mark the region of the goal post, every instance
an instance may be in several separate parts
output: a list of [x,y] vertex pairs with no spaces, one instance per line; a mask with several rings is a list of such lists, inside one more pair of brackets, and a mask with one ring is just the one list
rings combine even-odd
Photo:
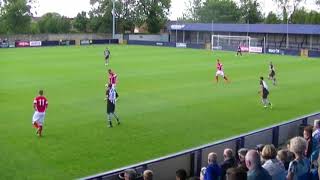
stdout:
[[242,52],[258,53],[262,53],[265,52],[265,38],[253,38],[249,36],[239,36],[219,35],[212,35],[211,42],[211,49],[214,50],[222,50],[233,51],[237,51],[238,47],[240,46]]

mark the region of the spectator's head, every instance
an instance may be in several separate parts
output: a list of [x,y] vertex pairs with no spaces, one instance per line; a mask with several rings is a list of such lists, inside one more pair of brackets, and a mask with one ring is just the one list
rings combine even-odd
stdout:
[[248,149],[244,148],[242,148],[238,150],[238,154],[239,160],[240,162],[244,162],[245,161],[245,157],[248,151]]
[[133,169],[128,169],[124,171],[124,179],[127,180],[134,180],[136,178],[137,174],[135,170]]
[[230,149],[228,148],[224,150],[223,155],[225,160],[232,159],[233,157],[233,153],[232,149]]
[[208,164],[213,164],[217,162],[217,154],[213,152],[212,152],[208,154]]
[[316,129],[320,129],[320,119],[316,119],[318,120],[314,120],[314,128]]
[[265,145],[262,151],[261,155],[263,159],[267,160],[271,159],[275,159],[277,155],[277,152],[275,147],[273,146],[275,145],[269,144],[267,145]]
[[43,96],[41,95],[43,95],[43,90],[39,90],[39,95]]
[[[265,145],[263,144],[258,144],[257,146],[256,144],[256,149],[259,154],[261,154],[263,149]],[[262,80],[263,80],[263,79],[262,78]]]
[[246,165],[249,170],[252,170],[257,168],[261,166],[261,163],[259,153],[255,150],[249,150],[247,154],[246,155],[245,159]]
[[187,178],[187,174],[185,170],[184,169],[180,169],[176,171],[176,180],[186,180]]
[[282,162],[284,163],[288,161],[288,151],[286,150],[282,150],[284,149],[280,150],[277,152],[277,159]]
[[247,180],[247,172],[242,168],[229,168],[226,173],[226,179],[229,180]]
[[306,126],[304,129],[303,135],[305,140],[306,139],[307,140],[311,138],[312,136],[313,127],[311,126]]
[[153,172],[150,170],[145,170],[143,173],[143,180],[152,180],[153,178]]
[[306,149],[307,143],[305,139],[301,137],[295,137],[290,140],[290,151],[294,153],[296,157],[298,156],[302,156]]

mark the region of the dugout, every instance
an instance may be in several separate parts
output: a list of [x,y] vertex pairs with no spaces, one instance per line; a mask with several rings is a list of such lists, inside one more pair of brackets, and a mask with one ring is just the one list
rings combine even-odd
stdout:
[[320,52],[320,25],[313,25],[291,24],[226,24],[204,23],[190,23],[176,22],[172,22],[168,24],[168,31],[170,35],[170,42],[178,43],[197,44],[203,44],[203,45],[211,43],[212,35],[237,36],[249,36],[260,40],[260,44],[266,44],[264,48],[268,49],[279,50],[284,49],[298,51],[302,49],[307,49],[314,52]]

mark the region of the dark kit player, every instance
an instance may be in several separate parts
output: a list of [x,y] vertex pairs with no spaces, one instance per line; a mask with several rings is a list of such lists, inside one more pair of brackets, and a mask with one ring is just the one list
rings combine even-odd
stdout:
[[241,46],[240,44],[237,49],[237,56],[240,54],[242,57],[242,53]]
[[276,86],[276,79],[275,74],[276,76],[275,69],[275,68],[272,62],[270,62],[269,69],[270,71],[269,76],[269,80],[272,80],[274,86],[275,84]]
[[110,57],[111,54],[108,48],[106,48],[104,52],[105,62],[106,67],[109,63],[110,59]]

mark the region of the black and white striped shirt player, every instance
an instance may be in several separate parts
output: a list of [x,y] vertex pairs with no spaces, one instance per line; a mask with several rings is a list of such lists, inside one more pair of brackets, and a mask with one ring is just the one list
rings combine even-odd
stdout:
[[113,115],[116,120],[118,125],[120,125],[120,121],[118,117],[115,113],[116,105],[116,92],[114,88],[110,83],[108,86],[107,92],[106,90],[107,109],[107,113],[109,125],[110,128],[113,127],[112,124],[112,117]]
[[262,77],[260,77],[260,85],[261,89],[260,93],[263,93],[261,94],[262,96],[262,102],[265,108],[267,108],[269,106],[271,108],[272,108],[272,104],[268,99],[269,94],[269,90],[268,86],[264,80],[264,78]]

